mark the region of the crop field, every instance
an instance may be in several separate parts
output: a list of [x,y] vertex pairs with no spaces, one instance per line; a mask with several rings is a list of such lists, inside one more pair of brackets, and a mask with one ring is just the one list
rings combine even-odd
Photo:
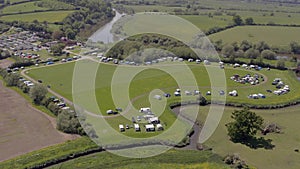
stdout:
[[0,108],[1,113],[0,116],[0,122],[1,126],[0,133],[0,147],[1,151],[0,156],[0,161],[2,161],[22,154],[45,147],[55,144],[62,143],[70,139],[70,136],[61,133],[55,129],[55,119],[34,108],[22,97],[14,91],[3,86],[2,81],[0,83],[0,97],[6,99],[1,99]]
[[[300,119],[300,111],[299,106],[288,107],[288,108],[272,110],[252,110],[264,118],[265,124],[275,123],[282,129],[282,133],[278,134],[271,133],[266,136],[262,136],[259,132],[258,137],[263,137],[267,140],[270,139],[273,146],[276,146],[272,149],[268,149],[262,148],[268,144],[264,143],[257,143],[258,149],[252,149],[244,145],[231,142],[229,139],[225,125],[231,121],[230,117],[232,112],[237,108],[230,107],[226,107],[221,121],[218,126],[215,132],[209,140],[205,144],[213,149],[213,152],[218,154],[222,156],[229,154],[237,153],[243,159],[252,166],[259,168],[264,168],[281,169],[283,168],[296,169],[300,167],[299,157],[299,153],[295,152],[294,150],[300,147],[299,141],[300,137],[300,133],[295,131],[298,131],[298,122]],[[199,122],[203,122],[206,118],[209,106],[204,107],[200,107],[200,112],[197,118]],[[197,106],[186,106],[185,109],[185,114],[191,112],[195,110]]]
[[220,32],[209,36],[210,39],[215,41],[218,40],[222,39],[223,43],[240,42],[244,40],[246,40],[256,43],[254,42],[264,41],[271,45],[278,46],[286,47],[293,41],[300,42],[299,38],[294,35],[299,35],[300,33],[300,28],[292,27],[269,26],[268,26],[239,26],[241,27],[237,27]]
[[34,12],[36,10],[46,10],[49,8],[44,8],[36,6],[35,3],[36,2],[27,2],[29,3],[25,3],[9,6],[5,7],[2,11],[3,14],[17,13],[26,12]]
[[50,23],[59,22],[60,22],[71,13],[74,11],[55,11],[53,12],[39,12],[27,14],[20,14],[5,16],[0,17],[0,20],[7,21],[18,21],[31,22],[35,20],[37,20],[40,22],[46,21]]

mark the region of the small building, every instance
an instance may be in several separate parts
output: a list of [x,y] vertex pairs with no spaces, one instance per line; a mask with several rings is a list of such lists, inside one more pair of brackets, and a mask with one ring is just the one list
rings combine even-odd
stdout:
[[139,124],[134,124],[134,128],[136,132],[140,131],[140,128]]
[[121,125],[120,123],[119,128],[120,132],[124,132],[125,130],[124,125]]
[[155,128],[153,124],[147,124],[149,125],[145,125],[146,130],[147,132],[151,132],[155,131]]

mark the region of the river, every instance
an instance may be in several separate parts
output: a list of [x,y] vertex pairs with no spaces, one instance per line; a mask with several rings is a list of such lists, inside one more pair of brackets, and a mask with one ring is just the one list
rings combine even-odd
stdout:
[[111,43],[115,41],[114,36],[111,32],[111,30],[114,24],[115,23],[125,14],[121,14],[116,10],[114,10],[116,13],[115,17],[108,23],[96,31],[89,39],[90,40],[94,42],[103,42],[105,44]]

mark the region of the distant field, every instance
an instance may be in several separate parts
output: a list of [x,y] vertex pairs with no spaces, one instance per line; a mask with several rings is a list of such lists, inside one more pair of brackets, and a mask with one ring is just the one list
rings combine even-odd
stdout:
[[2,11],[3,14],[15,13],[28,12],[34,12],[36,10],[46,10],[49,8],[42,8],[35,5],[35,2],[27,2],[29,3],[25,3],[9,6],[5,7]]
[[[266,136],[262,136],[259,132],[257,137],[263,137],[266,139],[270,139],[272,140],[271,144],[275,145],[274,149],[270,150],[267,150],[263,148],[253,149],[241,144],[236,144],[230,141],[227,135],[227,130],[225,125],[232,120],[230,118],[232,111],[236,109],[231,107],[226,107],[221,121],[216,131],[212,136],[205,144],[212,148],[214,152],[222,156],[235,153],[239,154],[241,157],[243,159],[253,167],[262,168],[282,169],[283,168],[296,169],[300,168],[299,154],[293,150],[300,148],[299,139],[300,141],[300,133],[296,131],[298,131],[298,122],[300,119],[300,111],[299,106],[295,106],[282,109],[270,110],[252,110],[263,117],[266,124],[275,123],[282,128],[283,133],[279,134],[269,134]],[[206,119],[209,106],[205,107],[201,107],[200,112],[198,117],[198,121],[202,122]],[[186,113],[194,110],[195,106],[189,106],[185,108]]]
[[71,13],[74,11],[56,11],[54,12],[41,12],[26,14],[20,14],[5,16],[0,17],[0,20],[7,21],[18,21],[31,22],[35,20],[37,20],[40,22],[46,21],[50,23],[56,22],[60,22]]
[[221,17],[215,16],[212,18],[207,17],[209,16],[203,15],[180,15],[178,16],[189,21],[199,28],[203,31],[207,31],[209,28],[218,27],[224,27],[228,25],[232,22],[231,19],[232,18],[226,18],[222,16]]
[[300,33],[300,28],[290,27],[268,26],[239,26],[241,27],[237,27],[220,32],[209,36],[210,39],[215,41],[218,40],[222,39],[223,43],[240,42],[246,40],[253,42],[264,41],[271,45],[278,46],[286,47],[291,43],[289,42],[295,41],[300,42],[300,38],[299,40],[298,36]]
[[184,9],[181,7],[170,7],[155,5],[124,5],[125,8],[132,9],[136,12],[134,13],[145,12],[152,12],[153,10],[157,10],[161,12],[172,12],[176,9]]

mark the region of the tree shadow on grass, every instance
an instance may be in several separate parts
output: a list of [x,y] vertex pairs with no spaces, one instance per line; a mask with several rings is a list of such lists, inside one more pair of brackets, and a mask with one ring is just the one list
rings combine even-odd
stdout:
[[245,145],[253,149],[257,149],[262,148],[269,150],[271,150],[276,146],[272,144],[272,140],[270,139],[266,139],[262,137],[258,138],[254,137],[250,138],[246,139],[248,140],[240,141],[240,143]]

